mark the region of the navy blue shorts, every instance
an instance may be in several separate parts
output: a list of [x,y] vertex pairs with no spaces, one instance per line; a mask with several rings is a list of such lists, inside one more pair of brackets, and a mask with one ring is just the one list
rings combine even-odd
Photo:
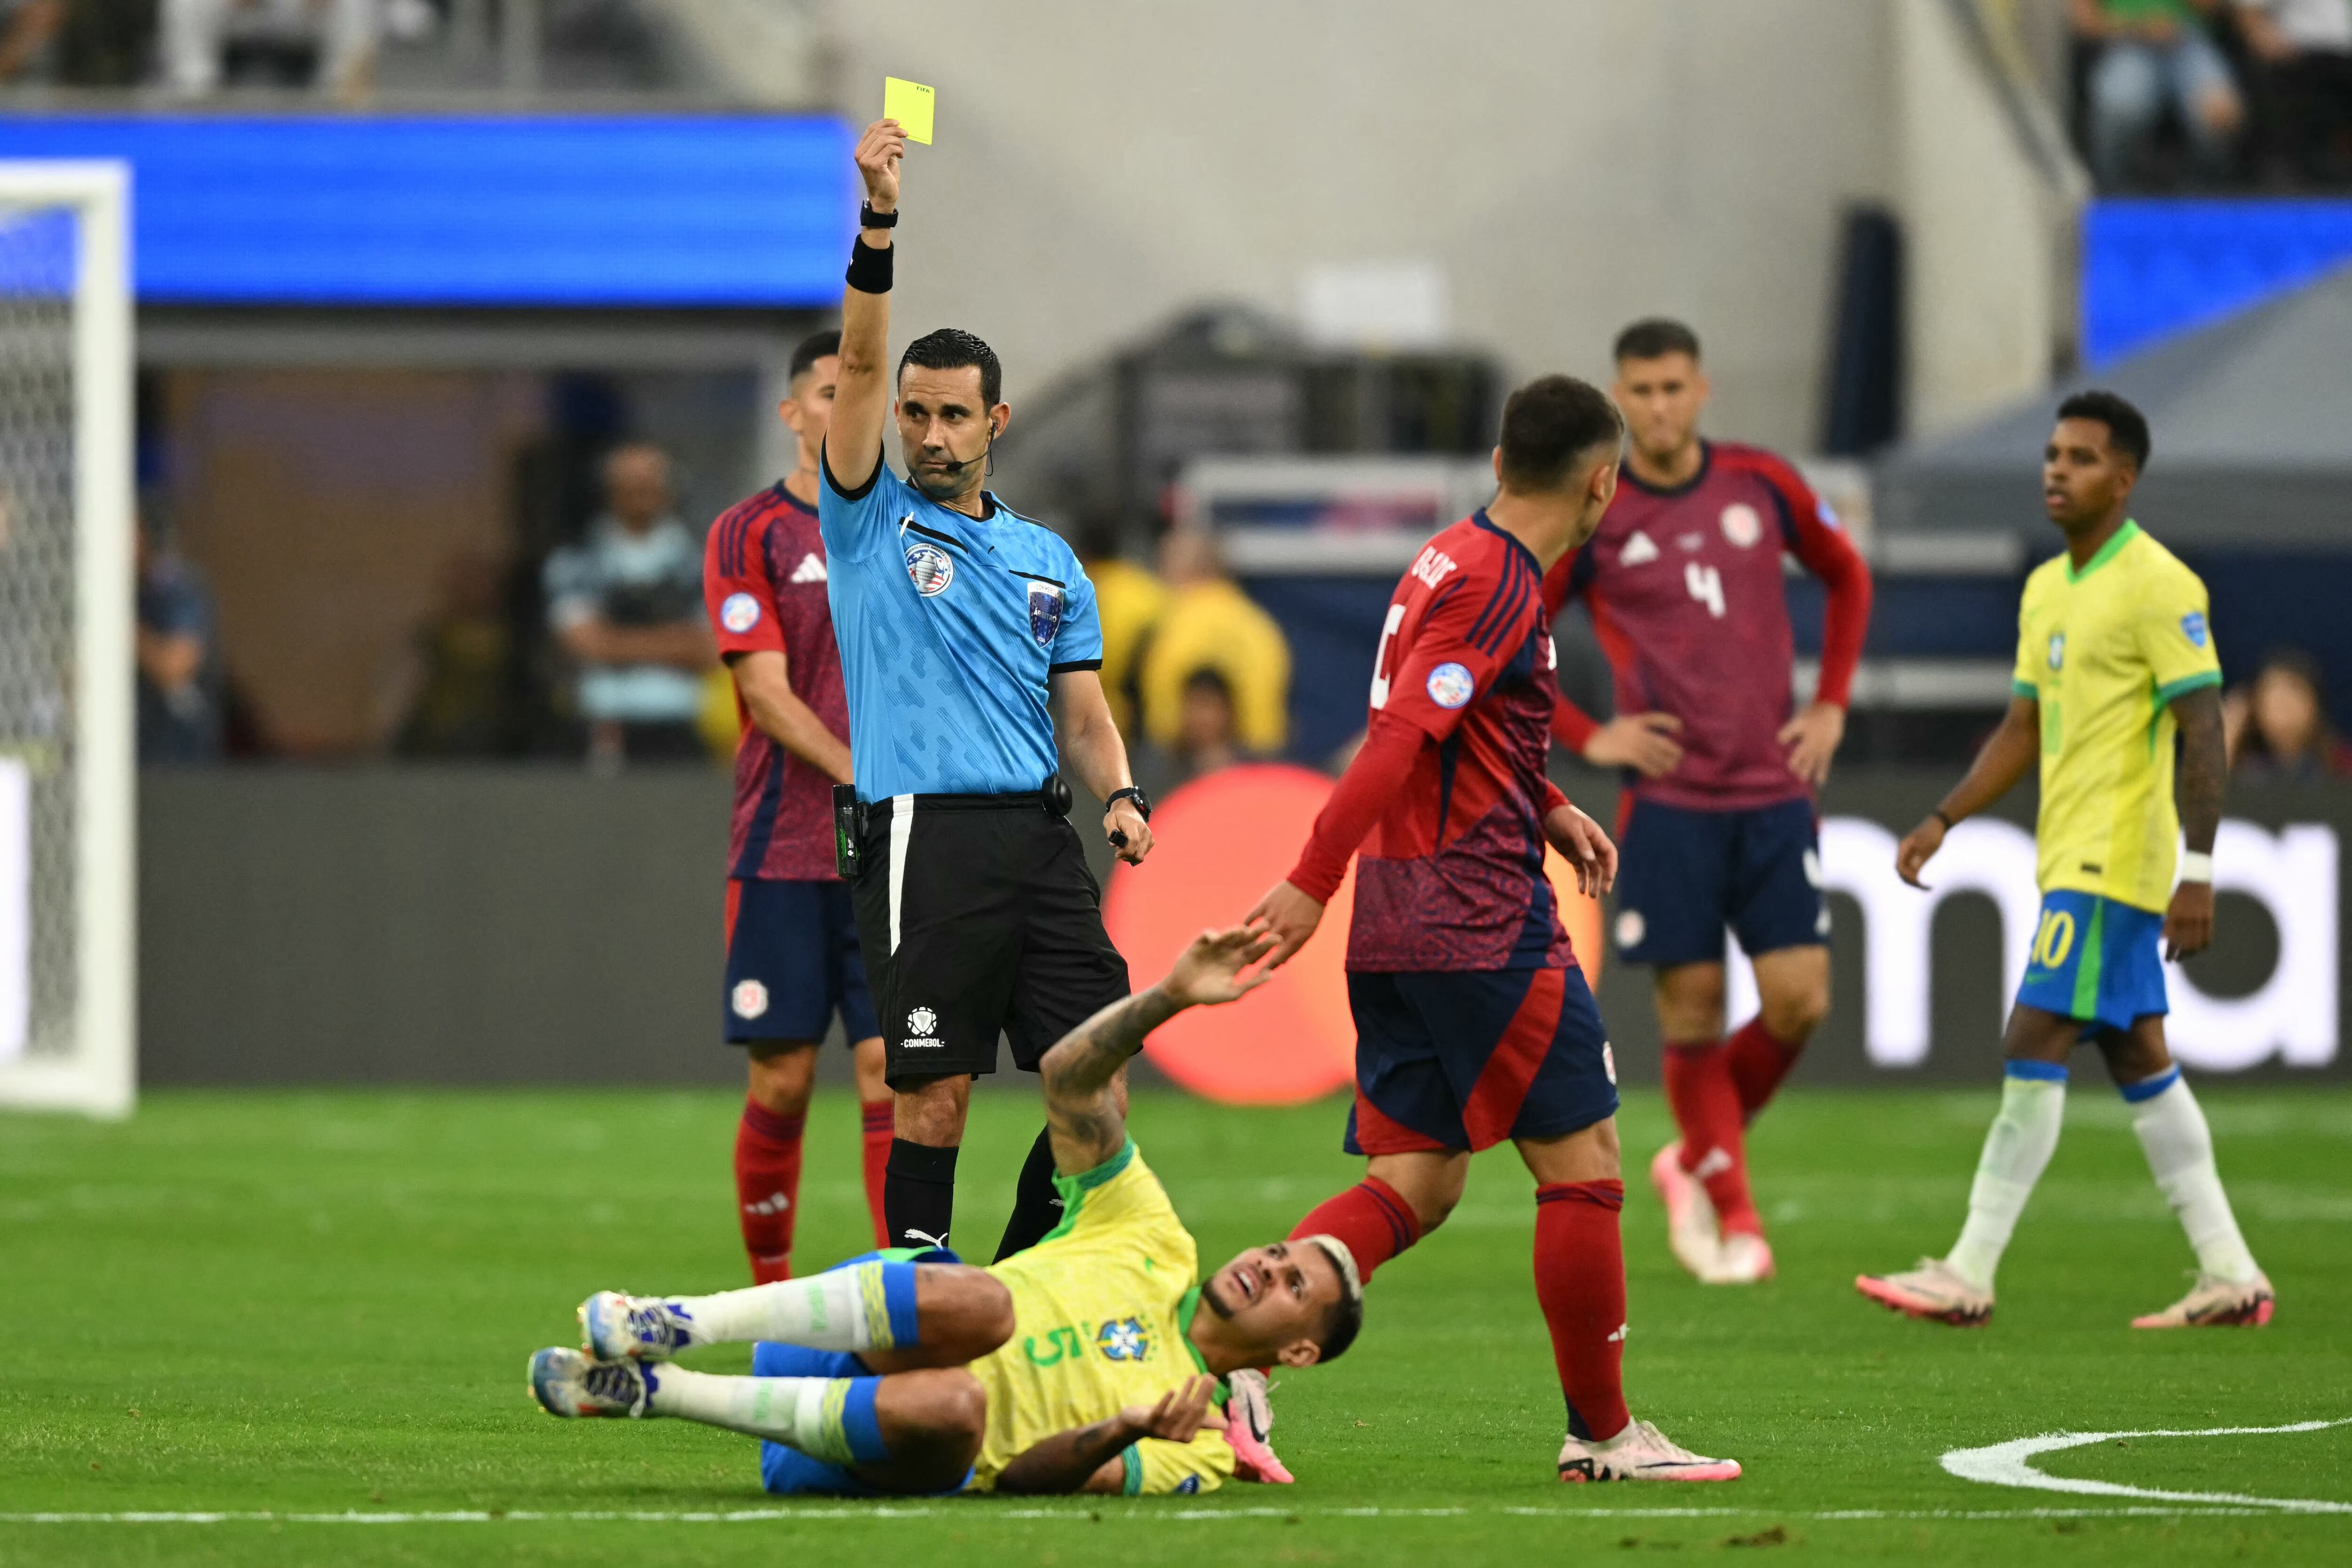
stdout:
[[730,879],[727,899],[728,954],[724,995],[726,1039],[730,1043],[779,1040],[822,1041],[837,1011],[850,1043],[880,1034],[857,940],[848,885],[839,882]]
[[1357,1030],[1357,1093],[1343,1146],[1349,1153],[1374,1155],[1433,1151],[1483,1150],[1507,1139],[1558,1137],[1613,1116],[1618,1107],[1613,1060],[1593,998],[1580,967],[1562,968],[1390,973],[1349,973],[1349,1001]]
[[1816,816],[1811,801],[1800,799],[1752,810],[1698,811],[1635,799],[1623,826],[1613,935],[1622,959],[1632,963],[1664,966],[1724,961],[1727,927],[1748,955],[1826,942],[1831,922],[1822,893]]

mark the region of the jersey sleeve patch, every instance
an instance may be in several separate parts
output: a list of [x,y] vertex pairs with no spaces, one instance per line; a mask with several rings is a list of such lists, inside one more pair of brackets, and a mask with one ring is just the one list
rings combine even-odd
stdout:
[[1450,710],[1461,709],[1469,702],[1475,691],[1475,679],[1471,671],[1460,662],[1447,661],[1432,669],[1426,680],[1426,691],[1431,700],[1442,708]]
[[751,631],[761,618],[762,611],[758,600],[752,594],[738,592],[729,595],[722,604],[719,617],[721,626],[730,633],[740,636]]
[[2206,616],[2200,611],[2191,611],[2183,616],[2179,622],[2182,634],[2191,645],[2200,649],[2206,647],[2210,635]]

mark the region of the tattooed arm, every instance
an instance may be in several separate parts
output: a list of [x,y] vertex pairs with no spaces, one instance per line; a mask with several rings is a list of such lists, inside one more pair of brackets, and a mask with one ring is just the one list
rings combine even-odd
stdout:
[[[2190,852],[2210,854],[2218,833],[2227,767],[2227,751],[2220,689],[2206,686],[2179,695],[2169,704],[2179,724],[2182,745],[2175,792],[2186,846]],[[2182,881],[2175,889],[2166,917],[2164,933],[2168,958],[2176,960],[2201,952],[2211,941],[2215,894],[2210,882]]]
[[1193,941],[1159,984],[1102,1010],[1056,1044],[1044,1056],[1040,1068],[1056,1168],[1068,1174],[1088,1171],[1115,1156],[1125,1142],[1124,1117],[1112,1084],[1121,1066],[1139,1050],[1149,1033],[1191,1005],[1231,1003],[1265,982],[1271,972],[1244,973],[1272,951],[1276,942],[1262,923],[1202,933]]

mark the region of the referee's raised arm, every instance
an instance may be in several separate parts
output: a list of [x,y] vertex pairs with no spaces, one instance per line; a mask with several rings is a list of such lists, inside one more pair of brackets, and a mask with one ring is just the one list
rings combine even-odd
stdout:
[[831,423],[824,447],[824,467],[838,488],[854,492],[871,479],[883,458],[882,437],[889,405],[888,301],[893,259],[891,227],[895,224],[906,138],[898,121],[885,118],[866,127],[854,153],[866,192],[860,235],[854,247],[844,295],[838,375]]

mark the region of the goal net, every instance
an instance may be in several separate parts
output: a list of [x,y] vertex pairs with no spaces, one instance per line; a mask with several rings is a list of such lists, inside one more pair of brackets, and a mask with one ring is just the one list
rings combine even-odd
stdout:
[[131,319],[126,257],[128,174],[119,163],[0,162],[0,1106],[127,1114],[135,1098],[134,1025]]

